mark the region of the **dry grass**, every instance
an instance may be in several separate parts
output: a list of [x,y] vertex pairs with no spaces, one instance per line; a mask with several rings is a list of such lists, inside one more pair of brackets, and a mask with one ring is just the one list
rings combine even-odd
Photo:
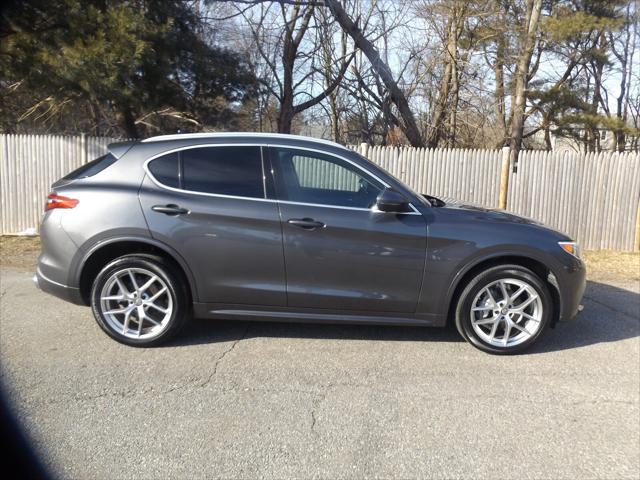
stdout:
[[636,281],[640,281],[640,252],[620,252],[601,250],[599,251],[588,251],[584,253],[584,258],[587,268],[589,278],[608,279],[616,280],[620,279]]
[[[589,251],[588,251],[584,255],[590,278],[635,281],[640,281],[640,252]],[[0,236],[0,266],[6,267],[34,269],[40,246],[39,237],[22,237]]]
[[0,266],[25,269],[31,269],[35,270],[36,261],[40,250],[40,241],[39,237],[27,237],[5,236],[0,236]]

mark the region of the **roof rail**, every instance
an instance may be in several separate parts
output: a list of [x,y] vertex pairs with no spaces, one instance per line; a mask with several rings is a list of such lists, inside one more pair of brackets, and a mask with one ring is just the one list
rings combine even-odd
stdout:
[[317,143],[325,144],[349,150],[344,146],[332,141],[311,137],[297,135],[272,133],[252,132],[216,132],[214,133],[194,133],[178,134],[155,136],[142,140],[143,143],[177,140],[211,138],[232,138],[255,137],[260,137],[276,139],[284,139],[293,140],[297,139]]

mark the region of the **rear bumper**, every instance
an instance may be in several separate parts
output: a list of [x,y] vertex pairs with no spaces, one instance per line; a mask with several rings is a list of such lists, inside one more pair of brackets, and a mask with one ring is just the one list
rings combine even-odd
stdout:
[[44,276],[38,268],[33,278],[36,287],[45,292],[69,302],[80,305],[84,305],[79,289],[58,283]]

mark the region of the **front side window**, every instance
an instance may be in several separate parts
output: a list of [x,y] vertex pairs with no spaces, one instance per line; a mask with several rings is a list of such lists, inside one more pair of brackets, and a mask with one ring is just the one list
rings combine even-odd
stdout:
[[272,157],[276,171],[279,197],[284,200],[296,202],[359,208],[370,208],[375,204],[377,196],[383,190],[383,185],[352,164],[336,157],[319,153],[286,148],[272,148]]
[[178,188],[189,191],[225,195],[255,198],[264,198],[264,189],[261,154],[259,146],[225,146],[221,147],[206,147],[189,149],[176,152],[160,157],[150,162],[148,166],[149,170],[157,181],[167,186]]

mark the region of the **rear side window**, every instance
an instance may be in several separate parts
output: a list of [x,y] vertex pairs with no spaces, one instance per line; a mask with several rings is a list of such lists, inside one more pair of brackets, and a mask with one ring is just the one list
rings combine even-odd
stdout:
[[206,147],[189,149],[165,155],[149,162],[148,169],[157,181],[164,185],[189,191],[216,194],[257,198],[265,198],[264,190],[262,166],[260,147],[248,146],[236,147]]
[[73,171],[64,177],[63,180],[73,180],[90,177],[95,175],[102,171],[117,161],[117,158],[110,153],[97,158]]
[[207,147],[190,149],[181,151],[182,174],[182,188],[190,191],[256,198],[265,198],[260,147],[254,146],[234,146],[232,147]]
[[148,168],[156,180],[164,185],[175,188],[179,188],[179,155],[176,151],[176,153],[167,154],[148,163]]

